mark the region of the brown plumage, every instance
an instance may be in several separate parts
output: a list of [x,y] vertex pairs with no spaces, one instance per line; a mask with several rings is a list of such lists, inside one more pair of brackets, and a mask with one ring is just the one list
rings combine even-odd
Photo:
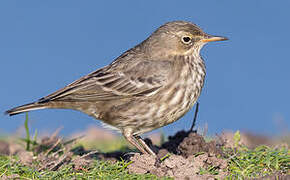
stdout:
[[216,41],[227,40],[223,37],[211,36],[205,33],[197,26],[189,22],[181,21],[176,21],[167,23],[160,27],[148,38],[138,45],[124,53],[109,65],[87,75],[59,90],[35,102],[8,110],[6,113],[12,115],[38,109],[51,108],[72,109],[81,111],[121,131],[125,138],[142,152],[154,155],[154,153],[144,142],[139,135],[174,122],[184,115],[194,104],[197,100],[201,92],[203,86],[205,74],[205,65],[199,53],[204,44],[211,41]]

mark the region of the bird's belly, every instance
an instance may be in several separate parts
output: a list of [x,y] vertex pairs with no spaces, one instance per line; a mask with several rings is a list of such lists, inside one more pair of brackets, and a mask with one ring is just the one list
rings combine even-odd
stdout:
[[[136,117],[139,123],[134,127],[135,134],[140,134],[165,126],[178,120],[190,110],[197,100],[200,94],[200,90],[193,86],[189,87],[180,89],[176,88],[176,92],[168,93],[164,93],[158,102],[154,102],[150,103],[150,109],[147,109],[147,113],[141,116],[137,112]],[[146,109],[145,103],[144,108]],[[143,108],[141,106],[140,110]]]
[[118,101],[118,105],[115,104],[110,110],[104,113],[100,113],[101,115],[96,119],[100,119],[105,123],[117,128],[121,131],[124,129],[132,129],[134,134],[140,134],[162,127],[166,125],[174,122],[181,118],[186,112],[188,112],[197,100],[199,96],[201,91],[202,85],[198,84],[195,82],[189,82],[185,83],[176,83],[172,86],[164,89],[159,93],[149,97],[145,98],[137,98],[129,100],[125,102]]
[[198,90],[193,86],[190,86],[186,88],[185,87],[183,91],[179,91],[176,95],[172,97],[167,97],[171,100],[169,102],[168,113],[164,114],[163,115],[166,120],[162,126],[175,122],[188,112],[196,102],[200,94],[200,91]]

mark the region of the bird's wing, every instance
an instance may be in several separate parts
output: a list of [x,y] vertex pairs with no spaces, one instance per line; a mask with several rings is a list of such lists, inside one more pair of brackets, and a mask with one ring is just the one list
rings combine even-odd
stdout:
[[168,82],[172,68],[172,64],[168,61],[144,61],[146,60],[135,63],[132,62],[120,64],[118,63],[109,65],[86,76],[47,96],[39,100],[39,102],[56,101],[100,101],[126,98],[136,96],[147,96],[152,94],[162,87]]

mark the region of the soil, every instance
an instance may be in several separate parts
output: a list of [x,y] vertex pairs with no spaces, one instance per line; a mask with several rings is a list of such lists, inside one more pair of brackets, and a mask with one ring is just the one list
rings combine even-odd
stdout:
[[[211,179],[218,178],[222,179],[227,175],[224,171],[227,166],[226,160],[217,157],[222,157],[222,144],[218,143],[219,141],[215,140],[209,141],[211,142],[206,142],[203,137],[195,132],[187,131],[181,131],[172,136],[169,137],[167,142],[161,145],[156,158],[152,156],[143,154],[144,155],[136,154],[129,159],[133,162],[128,167],[129,173],[135,173],[140,174],[149,173],[154,174],[158,176],[166,176],[173,177],[177,179]],[[214,168],[219,171],[219,175],[212,175],[208,174],[200,175],[198,174],[201,168],[205,169],[210,166]],[[168,157],[161,161],[159,160],[165,157],[169,153],[171,154]],[[150,146],[151,146],[149,139],[145,142]]]

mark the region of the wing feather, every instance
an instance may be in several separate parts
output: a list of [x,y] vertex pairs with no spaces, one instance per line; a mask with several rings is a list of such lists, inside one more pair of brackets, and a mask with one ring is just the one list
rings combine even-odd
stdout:
[[157,91],[163,86],[167,83],[169,75],[163,72],[167,72],[164,68],[170,68],[170,64],[167,60],[162,63],[164,64],[153,61],[151,62],[145,61],[140,61],[139,63],[135,63],[133,66],[121,70],[112,68],[112,65],[96,71],[70,84],[62,89],[51,94],[39,100],[39,102],[54,101],[101,101],[127,98],[135,96],[146,96],[152,94]]

